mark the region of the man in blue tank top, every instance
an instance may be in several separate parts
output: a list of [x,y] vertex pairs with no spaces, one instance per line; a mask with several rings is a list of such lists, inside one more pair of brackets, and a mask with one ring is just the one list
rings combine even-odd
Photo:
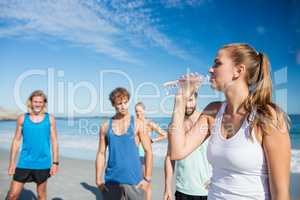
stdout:
[[[205,142],[184,159],[176,161],[176,183],[175,181],[176,189],[175,196],[176,200],[206,200],[207,198],[208,192],[207,188],[211,174],[211,167],[208,162],[206,154],[207,152],[207,142]],[[186,131],[190,129],[200,116],[200,113],[196,111],[197,99],[197,93],[195,93],[187,102],[185,113],[185,120],[184,122]],[[170,157],[168,152],[165,161],[165,185],[164,200],[173,200],[172,187],[172,179],[175,163],[175,161],[171,161]],[[201,160],[201,162],[198,161]]]
[[[58,148],[55,124],[55,120],[53,116],[46,113],[47,97],[42,91],[38,90],[32,93],[28,99],[27,103],[29,112],[21,115],[18,119],[16,131],[11,146],[10,159],[8,171],[8,175],[13,175],[13,179],[7,197],[8,200],[17,200],[26,182],[35,182],[37,185],[37,195],[39,200],[45,200],[46,198],[47,179],[51,176],[55,175],[58,169]],[[16,165],[16,158],[22,141],[22,149],[20,154],[18,163]],[[52,160],[51,157],[51,145],[52,147]]]
[[[116,88],[111,93],[109,97],[112,105],[115,109],[116,113],[112,118],[102,124],[100,128],[100,133],[99,146],[96,159],[96,184],[102,193],[105,200],[144,200],[144,193],[148,188],[151,181],[152,169],[152,156],[151,141],[149,136],[147,133],[147,127],[144,122],[131,116],[128,110],[130,94],[125,88]],[[145,151],[145,173],[143,176],[142,165],[139,157],[138,148],[140,143],[141,143]],[[108,148],[108,159],[106,164],[106,149]],[[105,162],[106,166],[104,180],[103,177]]]

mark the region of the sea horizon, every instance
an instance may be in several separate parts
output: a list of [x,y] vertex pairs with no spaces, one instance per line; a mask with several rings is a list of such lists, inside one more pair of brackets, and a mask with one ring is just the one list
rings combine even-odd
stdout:
[[[87,160],[94,160],[98,148],[99,128],[101,124],[108,117],[78,117],[73,119],[65,118],[56,118],[56,123],[61,156],[72,158]],[[291,119],[291,124],[290,135],[292,146],[292,157],[291,166],[292,166],[291,173],[300,173],[300,115],[289,115]],[[15,129],[15,123],[14,119],[9,121],[0,121],[0,148],[8,150],[10,149],[10,145]],[[162,168],[167,148],[167,140],[153,144],[154,166],[157,167]],[[160,127],[166,130],[171,119],[170,117],[148,117],[161,126]],[[151,137],[155,137],[156,133],[152,133]]]

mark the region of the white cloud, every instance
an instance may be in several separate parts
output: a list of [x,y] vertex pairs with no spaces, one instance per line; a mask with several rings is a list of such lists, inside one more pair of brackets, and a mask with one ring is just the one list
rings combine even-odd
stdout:
[[196,7],[201,5],[206,1],[204,0],[161,0],[161,2],[165,7],[170,8],[181,8],[185,6]]
[[172,43],[167,37],[156,30],[154,29],[148,28],[150,29],[145,30],[145,34],[150,38],[158,45],[165,48],[166,49],[168,49],[170,54],[183,59],[189,59],[190,57],[186,52],[180,49],[174,45]]
[[17,0],[13,1],[9,0],[5,0],[0,2],[0,19],[9,22],[7,26],[0,27],[0,37],[38,37],[44,35],[61,39],[90,48],[102,54],[107,55],[119,60],[128,62],[139,63],[140,61],[130,54],[130,47],[140,48],[150,44],[162,48],[170,54],[184,59],[188,58],[188,54],[183,50],[178,47],[164,34],[156,28],[156,23],[158,19],[153,18],[151,14],[151,10],[147,9],[143,1],[111,0],[98,1],[94,0],[88,0],[84,1],[78,0],[42,1],[38,0],[28,1]]

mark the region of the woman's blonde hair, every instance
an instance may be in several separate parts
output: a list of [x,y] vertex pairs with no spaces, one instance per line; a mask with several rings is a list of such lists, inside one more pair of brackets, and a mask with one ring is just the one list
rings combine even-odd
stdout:
[[28,98],[27,101],[27,106],[28,112],[32,112],[32,103],[33,97],[34,97],[38,96],[43,97],[45,105],[44,103],[44,107],[42,111],[44,114],[47,110],[47,97],[43,91],[41,90],[35,90],[35,92],[34,90]]
[[135,107],[138,107],[139,106],[143,108],[143,110],[145,110],[145,106],[143,102],[140,102],[136,103]]
[[[261,129],[263,133],[266,133],[269,126],[278,126],[278,118],[278,114],[276,115],[277,119],[274,119],[271,109],[274,109],[277,113],[283,113],[285,116],[286,122],[289,122],[289,118],[276,104],[272,102],[272,83],[270,71],[270,65],[268,57],[264,53],[258,52],[252,47],[247,44],[229,44],[222,47],[228,52],[233,62],[236,66],[242,64],[246,66],[246,80],[249,88],[250,94],[245,101],[244,104],[245,109],[250,113],[251,111],[255,110],[256,112],[255,118],[251,119],[247,119],[252,122],[252,125],[255,125]],[[290,123],[287,123],[288,128]]]

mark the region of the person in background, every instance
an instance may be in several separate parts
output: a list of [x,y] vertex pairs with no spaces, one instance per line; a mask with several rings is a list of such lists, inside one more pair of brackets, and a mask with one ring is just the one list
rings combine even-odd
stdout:
[[[138,102],[137,104],[136,102],[135,109],[136,117],[144,122],[146,131],[150,138],[151,138],[151,134],[154,132],[158,133],[159,136],[155,138],[151,139],[151,143],[158,142],[167,138],[167,132],[160,128],[157,124],[150,120],[145,118],[145,106],[142,102]],[[142,145],[139,145],[139,153],[140,159],[142,163],[143,167],[143,171],[146,171],[144,170],[145,168],[144,166],[145,162],[145,153],[143,148]],[[151,200],[152,198],[152,196],[151,183],[147,191],[146,192],[146,200]]]
[[[152,151],[150,138],[145,127],[144,121],[137,119],[133,116],[131,116],[128,110],[130,96],[128,91],[124,88],[115,88],[110,94],[109,98],[116,112],[115,115],[101,125],[100,131],[99,146],[96,158],[96,184],[102,193],[105,200],[144,200],[144,193],[148,188],[151,182],[152,168]],[[141,143],[145,151],[145,173],[142,172],[142,165],[139,156],[138,147]],[[106,161],[106,151],[108,147],[109,155],[105,171],[104,181],[102,177]]]
[[[207,188],[210,179],[211,173],[211,167],[207,159],[207,141],[196,149],[190,154],[183,159],[176,161],[171,160],[168,151],[165,160],[165,183],[164,200],[173,200],[172,185],[172,179],[175,163],[176,165],[176,179],[175,183],[176,187],[175,198],[177,200],[207,200],[208,191]],[[197,104],[197,97],[198,95],[196,91],[188,100],[186,105],[184,121],[184,130],[187,132],[193,125],[199,117],[201,113],[196,110]]]

